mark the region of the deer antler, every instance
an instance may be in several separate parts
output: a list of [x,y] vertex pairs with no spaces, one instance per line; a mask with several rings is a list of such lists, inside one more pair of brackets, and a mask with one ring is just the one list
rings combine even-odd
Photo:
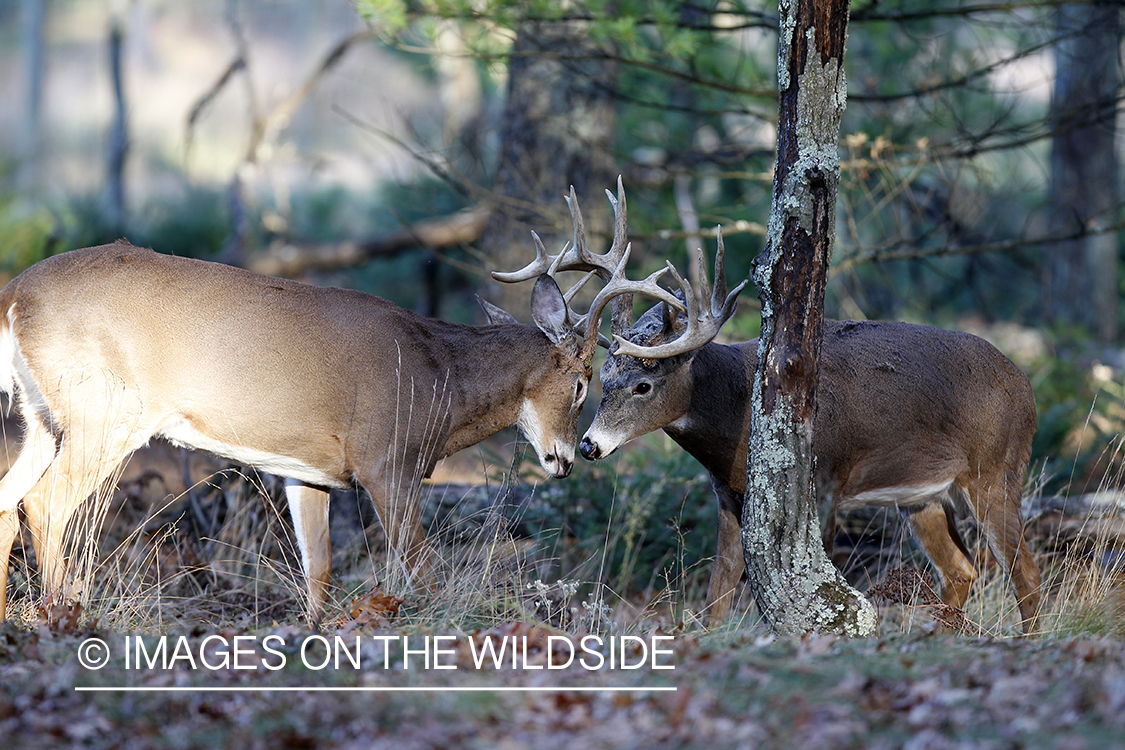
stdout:
[[[586,354],[592,356],[594,349],[599,342],[597,333],[600,317],[605,307],[611,300],[616,302],[627,297],[631,303],[631,297],[633,293],[645,294],[659,299],[681,311],[685,311],[685,307],[671,292],[657,284],[657,280],[670,270],[679,277],[670,264],[641,280],[630,280],[624,276],[624,269],[630,256],[631,244],[625,244],[617,266],[613,271],[607,284],[595,297],[584,319],[580,324],[584,327],[580,331],[585,337],[584,345]],[[608,340],[600,342],[608,346]],[[619,336],[614,332],[615,339]]]
[[626,206],[622,180],[618,177],[618,195],[616,199],[607,189],[606,193],[613,207],[615,215],[615,231],[610,249],[605,254],[597,254],[590,251],[587,245],[583,217],[573,185],[568,195],[564,196],[570,210],[574,229],[573,240],[565,244],[561,252],[556,255],[548,255],[539,236],[533,231],[532,236],[536,246],[536,259],[523,268],[513,272],[492,272],[493,278],[501,282],[512,283],[533,279],[544,273],[553,274],[559,271],[576,271],[591,272],[598,276],[604,283],[608,283],[621,258],[627,244],[627,223]]
[[[523,268],[513,272],[492,272],[492,277],[501,282],[512,283],[533,279],[543,274],[552,275],[561,271],[582,271],[588,274],[564,293],[569,319],[576,331],[586,337],[586,347],[591,355],[598,342],[608,346],[609,340],[597,333],[596,317],[600,316],[605,303],[612,300],[613,323],[611,331],[622,332],[630,326],[632,302],[630,290],[620,287],[615,294],[607,295],[597,311],[594,324],[590,325],[590,315],[594,310],[593,304],[585,316],[578,316],[569,306],[577,292],[595,275],[608,287],[628,256],[627,221],[627,209],[622,179],[619,175],[617,197],[606,189],[606,194],[613,208],[615,216],[614,236],[610,248],[603,254],[592,253],[587,244],[584,222],[575,190],[571,187],[568,195],[564,196],[570,211],[574,228],[573,239],[556,255],[548,254],[540,238],[533,230],[532,235],[536,248],[536,258]],[[606,292],[604,287],[599,297]]]
[[[553,275],[560,271],[583,271],[587,274],[564,294],[568,318],[575,331],[584,338],[583,355],[591,358],[598,343],[608,346],[610,342],[598,333],[600,317],[607,304],[612,304],[612,332],[617,342],[617,353],[653,359],[665,358],[697,348],[709,342],[735,310],[735,298],[748,283],[744,280],[729,296],[726,291],[723,242],[720,228],[715,266],[715,286],[713,291],[707,279],[703,249],[698,250],[700,273],[700,299],[708,300],[706,309],[701,309],[691,285],[669,264],[640,281],[627,279],[623,273],[632,248],[627,238],[627,210],[622,180],[619,176],[617,196],[605,191],[615,213],[614,237],[610,248],[603,254],[592,253],[588,248],[581,210],[573,186],[565,199],[570,209],[574,230],[573,237],[557,255],[549,255],[537,233],[531,232],[536,248],[536,259],[520,270],[509,273],[492,272],[492,276],[499,281],[510,283],[533,279],[543,274]],[[687,316],[687,330],[674,341],[651,347],[641,347],[624,340],[621,336],[630,326],[633,293],[639,293],[654,297]],[[577,292],[592,276],[598,276],[604,283],[584,316],[578,317],[569,305]],[[683,294],[683,301],[656,282],[669,270]]]
[[[617,346],[613,353],[648,359],[664,359],[696,349],[710,342],[733,313],[736,306],[736,298],[749,281],[744,281],[728,294],[726,290],[724,259],[725,251],[720,227],[717,234],[717,250],[715,262],[715,284],[713,290],[709,288],[706,272],[703,248],[698,248],[697,255],[700,273],[700,303],[696,302],[695,295],[690,283],[683,278],[669,262],[658,274],[669,269],[682,292],[686,303],[687,329],[673,341],[654,346],[639,346],[624,339],[621,335],[613,333]],[[646,289],[645,293],[658,298],[680,311],[684,311],[684,304],[663,288],[657,287],[664,294],[659,294]]]

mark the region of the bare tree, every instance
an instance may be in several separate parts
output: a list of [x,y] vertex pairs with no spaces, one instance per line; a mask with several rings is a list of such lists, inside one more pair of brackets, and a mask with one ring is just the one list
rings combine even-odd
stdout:
[[24,156],[19,183],[23,187],[34,186],[40,178],[39,174],[43,140],[42,131],[42,100],[44,75],[46,0],[22,0],[25,81],[24,138]]
[[111,232],[120,235],[124,233],[127,217],[124,170],[129,148],[127,110],[123,68],[123,50],[125,38],[124,17],[119,13],[113,13],[110,22],[108,49],[110,75],[113,88],[114,114],[108,144],[107,187],[107,224]]
[[873,632],[877,620],[872,604],[850,587],[826,555],[821,539],[813,481],[813,422],[823,319],[824,290],[834,234],[835,206],[840,170],[837,146],[846,93],[843,59],[849,10],[849,0],[782,0],[778,64],[779,113],[778,150],[766,248],[755,262],[754,277],[762,303],[762,329],[754,384],[746,498],[742,516],[742,540],[750,587],[764,619],[774,631],[784,634],[823,632],[863,635]]
[[1078,233],[1083,235],[1059,243],[1048,250],[1044,258],[1044,311],[1050,321],[1083,327],[1108,343],[1116,339],[1118,330],[1118,270],[1116,234],[1096,231],[1115,222],[1119,203],[1115,141],[1120,33],[1120,5],[1075,4],[1061,6],[1054,12],[1058,37],[1055,46],[1056,71],[1050,118],[1055,129],[1052,145],[1048,194],[1049,228],[1051,235]]
[[[580,21],[547,23],[529,22],[520,25],[510,56],[508,93],[501,127],[501,143],[494,181],[494,207],[481,247],[493,267],[517,266],[531,247],[530,231],[534,228],[550,246],[548,226],[564,227],[560,198],[572,184],[578,195],[597,195],[614,184],[616,173],[612,152],[615,130],[613,82],[614,65],[604,60]],[[488,293],[502,307],[517,310],[527,291],[495,283]],[[609,218],[604,201],[589,201],[584,210],[589,228],[609,227]]]

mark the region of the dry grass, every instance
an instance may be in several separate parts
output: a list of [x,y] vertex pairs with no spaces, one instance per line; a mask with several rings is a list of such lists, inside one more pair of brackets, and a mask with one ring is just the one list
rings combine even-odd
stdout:
[[[434,486],[423,490],[438,573],[432,589],[414,590],[386,547],[384,537],[363,496],[341,495],[333,499],[334,578],[327,624],[333,628],[378,623],[406,630],[470,632],[514,621],[542,624],[568,632],[698,632],[709,561],[686,559],[681,528],[676,552],[652,569],[638,563],[638,552],[652,533],[670,533],[652,517],[651,495],[661,476],[643,488],[616,488],[597,556],[575,560],[564,533],[549,544],[521,528],[515,501],[488,502],[489,494],[478,488]],[[118,631],[159,632],[303,622],[303,581],[281,483],[255,473],[226,469],[180,493],[157,496],[137,489],[137,482],[110,483],[85,505],[75,520],[70,569],[84,620]],[[877,513],[853,519],[850,529],[859,542],[836,562],[861,589],[869,590],[881,608],[881,634],[947,627],[974,636],[1010,637],[1019,634],[1019,618],[1009,584],[969,527],[965,537],[977,550],[981,574],[963,611],[952,610],[938,602],[927,566],[893,514]],[[1044,606],[1040,626],[1043,635],[1098,634],[1125,636],[1125,559],[1116,530],[1118,506],[1102,502],[1082,518],[1051,519],[1041,514],[1028,525],[1030,545],[1043,572]],[[25,536],[13,555],[9,617],[28,627],[42,619],[33,551]],[[748,595],[743,592],[722,632],[762,628]],[[518,473],[518,460],[492,495],[506,496],[508,478]],[[398,601],[389,616],[379,609],[388,601]]]

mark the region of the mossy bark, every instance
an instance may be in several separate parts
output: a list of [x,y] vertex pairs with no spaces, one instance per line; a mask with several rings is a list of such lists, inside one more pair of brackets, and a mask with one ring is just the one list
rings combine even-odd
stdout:
[[812,441],[819,356],[822,335],[824,290],[834,234],[835,204],[840,171],[837,144],[846,95],[843,59],[849,8],[848,0],[782,0],[778,64],[779,93],[779,144],[767,245],[755,263],[754,276],[762,303],[762,332],[759,345],[759,365],[754,382],[747,490],[742,519],[742,538],[750,587],[765,621],[780,634],[830,633],[865,635],[873,632],[876,621],[874,607],[845,581],[823,549],[815,501]]

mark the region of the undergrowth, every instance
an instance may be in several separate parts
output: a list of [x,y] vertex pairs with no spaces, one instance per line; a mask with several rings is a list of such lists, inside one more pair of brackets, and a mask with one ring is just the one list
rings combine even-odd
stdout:
[[[438,566],[434,586],[412,587],[390,553],[368,498],[359,493],[336,493],[332,499],[333,586],[324,628],[381,627],[407,632],[476,631],[520,621],[572,633],[703,633],[702,612],[715,542],[715,503],[707,476],[695,461],[660,436],[648,436],[616,460],[582,465],[568,481],[538,482],[515,461],[512,475],[493,467],[477,486],[428,486],[423,490],[428,532]],[[277,479],[217,464],[218,472],[179,494],[145,493],[145,477],[105,488],[78,513],[70,569],[83,619],[108,628],[133,632],[196,632],[207,629],[267,627],[279,623],[303,626],[304,587],[282,485]],[[1005,637],[1019,634],[1018,612],[1006,576],[993,561],[969,521],[962,528],[981,573],[962,612],[944,612],[929,567],[893,511],[867,509],[842,516],[834,560],[856,586],[877,596],[881,633],[928,631],[951,626],[968,635]],[[1051,511],[1039,484],[1025,499],[1028,541],[1044,576],[1040,634],[1125,636],[1125,559],[1119,546],[1123,504],[1109,476],[1100,500],[1079,517]],[[27,627],[43,620],[34,554],[25,533],[14,551],[10,577],[9,617]],[[727,622],[713,629],[718,635],[762,628],[748,593],[742,591]]]

